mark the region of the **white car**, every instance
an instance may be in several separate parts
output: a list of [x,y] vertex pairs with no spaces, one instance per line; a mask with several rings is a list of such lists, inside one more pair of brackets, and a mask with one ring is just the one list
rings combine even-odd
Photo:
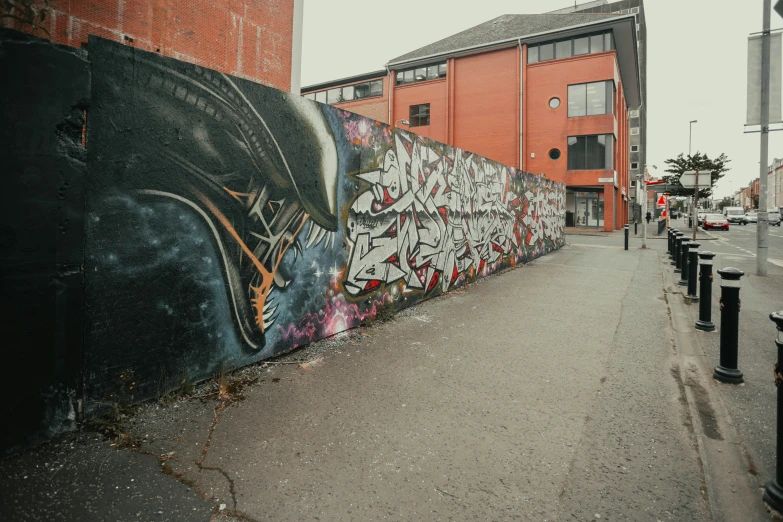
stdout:
[[758,221],[758,214],[755,212],[749,212],[745,213],[745,218],[748,223],[757,223]]

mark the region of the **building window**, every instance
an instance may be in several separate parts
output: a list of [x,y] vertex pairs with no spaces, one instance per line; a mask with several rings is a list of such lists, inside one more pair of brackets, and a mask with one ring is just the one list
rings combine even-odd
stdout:
[[537,63],[539,60],[539,47],[537,46],[530,46],[532,47],[528,47],[528,63]]
[[631,152],[638,152],[639,150],[639,146],[637,145],[631,145]]
[[552,160],[556,160],[560,158],[561,154],[560,150],[556,148],[554,148],[549,151],[549,156]]
[[330,104],[352,101],[372,97],[382,96],[384,80],[380,79],[360,83],[342,87],[338,87],[326,90],[304,94],[304,98]]
[[639,116],[639,110],[631,110],[629,113],[629,117],[632,118],[638,118]]
[[556,42],[555,47],[555,54],[557,59],[567,58],[572,56],[572,39]]
[[639,166],[638,162],[632,162],[631,165],[631,170],[638,170]]
[[539,61],[545,61],[554,59],[554,43],[550,43],[546,44],[539,45]]
[[550,108],[555,109],[557,109],[560,105],[560,100],[558,97],[554,97],[549,100],[549,104]]
[[634,136],[635,135],[639,135],[639,127],[633,127],[631,128],[630,129],[630,135]]
[[573,52],[574,56],[580,55],[589,54],[589,50],[590,42],[589,37],[585,36],[586,37],[575,38],[573,43],[574,47]]
[[338,103],[343,101],[342,94],[342,88],[335,88],[327,90],[327,103],[331,104]]
[[399,71],[397,71],[396,77],[396,84],[400,85],[425,81],[433,80],[446,77],[447,66],[445,62],[433,64]]
[[528,46],[528,63],[531,64],[556,59],[560,59],[574,56],[597,53],[612,50],[613,48],[613,40],[611,31],[593,34],[582,35],[566,40],[562,40],[555,42],[549,42],[538,44]]
[[409,107],[409,117],[410,127],[427,126],[430,124],[430,104],[422,104],[418,105],[413,105]]
[[568,170],[609,170],[613,169],[613,153],[614,137],[610,134],[605,135],[575,136],[568,137]]
[[596,115],[609,114],[613,114],[614,90],[613,81],[605,81],[573,85],[568,85],[568,117],[578,117]]

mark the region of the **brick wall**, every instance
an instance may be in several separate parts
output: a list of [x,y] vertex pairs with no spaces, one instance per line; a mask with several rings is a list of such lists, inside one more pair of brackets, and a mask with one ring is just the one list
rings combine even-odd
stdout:
[[[53,41],[75,47],[85,44],[91,34],[245,78],[284,90],[290,90],[294,7],[295,0],[52,0],[52,17],[44,24]],[[6,27],[15,28],[10,20],[5,20]],[[38,36],[46,36],[39,31]]]

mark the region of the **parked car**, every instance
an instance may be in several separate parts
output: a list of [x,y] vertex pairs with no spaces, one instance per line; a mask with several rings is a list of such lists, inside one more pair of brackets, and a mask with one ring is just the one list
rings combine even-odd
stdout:
[[710,229],[716,229],[729,230],[729,222],[726,217],[721,214],[706,214],[702,222],[702,226],[705,230]]
[[746,220],[746,222],[751,223],[757,223],[758,221],[758,216],[757,212],[746,212],[744,216]]
[[699,211],[697,214],[697,218],[700,225],[702,223],[704,218],[707,214],[707,212],[705,211]]
[[768,214],[768,222],[770,226],[775,225],[781,227],[781,215],[779,209],[775,208],[770,210]]

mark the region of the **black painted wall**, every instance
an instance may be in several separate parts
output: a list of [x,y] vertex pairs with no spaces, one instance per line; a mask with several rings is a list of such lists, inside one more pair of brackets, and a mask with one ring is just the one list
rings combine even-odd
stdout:
[[90,95],[90,72],[86,53],[7,30],[0,30],[0,172],[3,180],[0,206],[3,216],[0,226],[0,271],[2,275],[0,322],[3,338],[3,375],[0,379],[0,417],[3,421],[0,437],[0,453],[35,442],[75,425],[80,389],[82,356],[83,228],[85,173],[85,150],[81,143],[84,114]]

